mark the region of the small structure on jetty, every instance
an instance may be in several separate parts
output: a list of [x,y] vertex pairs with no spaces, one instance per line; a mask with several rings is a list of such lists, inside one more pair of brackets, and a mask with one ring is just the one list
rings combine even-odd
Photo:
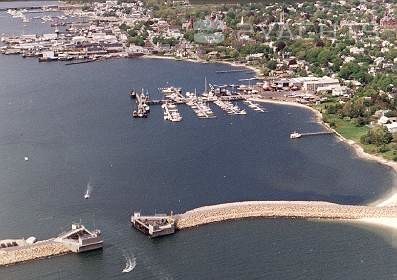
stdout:
[[103,242],[101,234],[99,230],[90,231],[80,224],[73,224],[71,230],[63,233],[57,237],[41,241],[36,241],[36,238],[30,237],[27,239],[9,239],[0,241],[0,266],[4,266],[40,259],[46,258],[59,255],[84,252],[102,248],[103,246]]
[[131,218],[131,223],[136,229],[153,238],[172,234],[175,232],[175,220],[172,215],[169,216],[165,214],[158,214],[151,216],[141,216],[141,212],[134,212]]
[[73,224],[71,230],[67,231],[68,232],[63,233],[56,238],[55,237],[55,241],[63,244],[67,247],[73,252],[84,252],[102,248],[103,246],[103,240],[101,235],[101,231],[99,230],[90,231],[80,224]]

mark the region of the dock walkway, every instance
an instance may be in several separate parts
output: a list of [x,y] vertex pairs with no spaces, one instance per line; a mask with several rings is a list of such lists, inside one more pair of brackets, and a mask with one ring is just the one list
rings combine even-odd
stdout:
[[325,135],[330,135],[335,133],[332,131],[323,131],[321,132],[317,132],[305,133],[301,133],[301,135],[302,137],[307,136]]

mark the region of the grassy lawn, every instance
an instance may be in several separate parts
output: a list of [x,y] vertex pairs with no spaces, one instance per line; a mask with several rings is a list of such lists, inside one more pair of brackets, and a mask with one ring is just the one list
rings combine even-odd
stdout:
[[364,151],[370,154],[374,154],[379,155],[388,160],[395,160],[397,156],[397,151],[395,143],[390,143],[385,146],[390,150],[383,152],[379,152],[379,148],[372,144],[361,144],[360,140],[362,136],[367,134],[369,127],[365,126],[356,126],[352,121],[339,118],[338,116],[324,113],[324,104],[314,106],[314,108],[322,112],[323,117],[329,124],[330,122],[334,123],[334,129],[344,137],[348,139],[352,140],[359,144],[363,147]]
[[369,129],[367,126],[360,126],[362,127],[357,126],[350,121],[344,120],[337,117],[330,117],[335,123],[335,130],[345,137],[345,138],[353,140],[359,143],[360,142],[360,138],[364,135],[366,135]]
[[325,110],[324,108],[325,104],[320,104],[313,107],[323,113],[322,114],[325,121],[326,119],[328,123],[332,122],[336,125],[333,128],[339,133],[343,136],[348,139],[354,140],[354,141],[359,143],[360,141],[361,136],[365,135],[368,131],[370,129],[366,126],[357,126],[349,120],[342,119],[335,115],[327,114],[324,112]]

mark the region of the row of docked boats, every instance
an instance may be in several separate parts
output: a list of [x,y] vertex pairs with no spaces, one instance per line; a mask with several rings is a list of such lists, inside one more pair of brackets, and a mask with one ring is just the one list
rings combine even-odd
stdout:
[[245,100],[244,103],[250,108],[257,112],[262,112],[262,113],[266,111],[259,105],[260,104],[255,103],[250,100]]
[[132,117],[135,118],[147,118],[150,111],[150,106],[148,105],[149,97],[149,96],[144,94],[143,89],[141,94],[137,93],[133,90],[129,93],[131,99],[136,99],[137,109],[132,112]]
[[192,99],[186,102],[186,106],[187,105],[194,111],[198,118],[207,119],[216,117],[212,110],[211,109],[206,102],[199,98],[195,98],[197,99]]
[[161,105],[161,106],[164,112],[164,120],[167,120],[173,122],[178,122],[182,120],[182,118],[179,112],[175,103],[169,102],[167,102]]
[[225,101],[218,99],[219,100],[215,100],[214,103],[227,113],[229,115],[245,115],[248,113],[243,109],[241,109],[236,105],[229,101]]

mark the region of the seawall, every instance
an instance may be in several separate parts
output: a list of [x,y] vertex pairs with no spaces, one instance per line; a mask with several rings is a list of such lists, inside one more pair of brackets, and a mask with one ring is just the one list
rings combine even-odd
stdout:
[[388,218],[397,218],[397,207],[392,206],[388,207],[363,206],[345,205],[324,202],[310,201],[249,201],[245,202],[228,203],[197,208],[175,216],[176,222],[176,228],[180,230],[206,224],[231,220],[247,218],[285,218],[308,219],[323,219],[346,220],[357,220],[369,218],[375,219]]

